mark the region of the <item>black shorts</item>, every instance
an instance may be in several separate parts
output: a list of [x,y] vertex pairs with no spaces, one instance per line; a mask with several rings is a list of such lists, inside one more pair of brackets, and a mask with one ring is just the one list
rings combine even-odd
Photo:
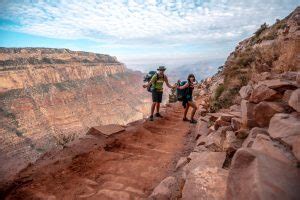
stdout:
[[163,92],[158,92],[155,90],[153,91],[152,92],[152,101],[154,102],[161,103],[162,101]]

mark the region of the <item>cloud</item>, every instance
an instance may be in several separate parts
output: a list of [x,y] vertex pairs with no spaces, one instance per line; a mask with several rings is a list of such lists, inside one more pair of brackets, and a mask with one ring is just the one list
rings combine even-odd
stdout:
[[152,0],[138,1],[131,0],[125,1],[115,0],[107,1],[54,1],[54,3],[46,3],[50,1],[37,1],[33,3],[7,0],[1,2],[0,18],[18,22],[20,26],[3,26],[0,28],[13,30],[31,34],[56,38],[70,39],[87,38],[96,40],[108,37],[115,40],[123,40],[144,39],[169,43],[178,41],[185,42],[191,42],[199,40],[223,40],[236,38],[249,31],[253,32],[255,27],[260,23],[267,21],[274,21],[273,17],[279,15],[287,11],[282,11],[282,4],[289,5],[297,4],[295,0],[278,0],[260,1],[256,0],[248,1],[227,0],[215,1],[217,0],[205,1],[167,1],[163,0],[159,1]]
[[[263,22],[273,23],[276,18],[281,18],[287,15],[299,4],[298,0],[226,0],[93,0],[77,1],[73,0],[36,1],[0,0],[0,19],[13,22],[14,23],[0,23],[0,29],[13,31],[52,38],[73,40],[80,39],[92,40],[103,49],[114,50],[118,48],[125,50],[121,53],[114,54],[128,56],[135,49],[137,50],[130,56],[145,54],[152,54],[158,50],[157,54],[163,54],[167,51],[171,54],[183,55],[180,51],[185,51],[183,54],[189,54],[189,50],[198,52],[190,52],[198,55],[204,52],[198,50],[216,44],[223,50],[222,55],[228,54],[228,41],[233,47],[240,39],[250,36]],[[196,48],[189,48],[192,46],[199,46]]]

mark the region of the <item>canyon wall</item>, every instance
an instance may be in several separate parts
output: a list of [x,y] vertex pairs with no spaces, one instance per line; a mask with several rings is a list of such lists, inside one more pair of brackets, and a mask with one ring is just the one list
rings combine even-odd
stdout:
[[85,134],[91,126],[114,123],[123,125],[143,118],[148,112],[149,95],[142,87],[142,73],[129,70],[113,56],[75,51],[64,49],[34,48],[0,48],[0,159],[1,163],[0,176],[4,180],[34,161],[44,153],[53,148],[62,147],[68,142]]

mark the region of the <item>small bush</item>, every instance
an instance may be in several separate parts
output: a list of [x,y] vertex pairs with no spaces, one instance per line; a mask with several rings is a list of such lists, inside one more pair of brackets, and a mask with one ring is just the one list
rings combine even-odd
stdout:
[[224,84],[220,84],[217,88],[214,95],[214,99],[217,100],[221,95],[225,89]]
[[262,32],[268,28],[268,26],[265,22],[264,24],[262,24],[258,30],[254,33],[256,37],[259,37]]

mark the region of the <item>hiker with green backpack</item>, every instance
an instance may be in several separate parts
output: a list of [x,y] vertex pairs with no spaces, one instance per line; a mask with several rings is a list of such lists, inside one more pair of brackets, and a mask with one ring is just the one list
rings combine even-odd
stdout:
[[[182,101],[182,104],[185,109],[184,114],[183,121],[188,121],[191,123],[196,124],[197,122],[194,118],[195,113],[197,109],[197,107],[192,97],[194,86],[195,88],[196,80],[194,74],[189,74],[187,81],[178,81],[177,88],[177,97],[179,101]],[[190,121],[187,117],[187,114],[190,107],[194,108],[193,109],[191,114],[191,118]]]
[[163,66],[159,66],[159,67],[157,70],[157,72],[152,71],[146,76],[144,82],[148,81],[148,83],[144,85],[143,86],[143,87],[148,89],[148,91],[152,93],[152,100],[153,102],[151,108],[151,114],[149,118],[150,122],[154,120],[154,113],[156,107],[156,112],[155,116],[161,118],[162,118],[162,116],[159,112],[160,108],[160,103],[162,102],[163,88],[163,83],[165,82],[168,87],[171,88],[176,88],[176,83],[173,87],[169,84],[167,76],[163,72],[167,69]]

